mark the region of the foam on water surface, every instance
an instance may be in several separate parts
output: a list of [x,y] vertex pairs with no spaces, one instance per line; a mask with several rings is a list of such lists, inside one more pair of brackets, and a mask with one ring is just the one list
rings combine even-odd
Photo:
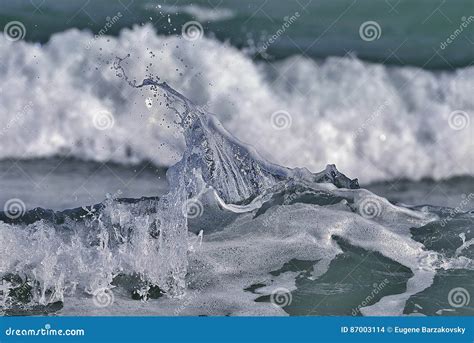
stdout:
[[[287,297],[297,290],[298,279],[306,277],[316,281],[330,270],[332,261],[344,254],[338,239],[365,251],[377,253],[411,271],[404,291],[385,295],[377,302],[361,308],[362,315],[402,315],[408,299],[430,288],[439,270],[473,270],[466,243],[472,239],[472,233],[459,226],[464,231],[454,256],[441,249],[428,249],[422,237],[415,239],[418,231],[430,227],[440,231],[447,217],[454,226],[461,220],[472,220],[472,213],[460,213],[454,220],[446,210],[400,206],[359,187],[357,180],[348,178],[330,164],[321,173],[312,173],[309,169],[285,167],[268,161],[265,155],[227,131],[217,117],[156,77],[148,75],[142,83],[132,80],[125,75],[134,75],[139,66],[131,57],[118,60],[107,68],[128,82],[114,80],[103,70],[104,82],[118,83],[119,96],[110,101],[106,88],[80,84],[85,92],[72,94],[86,102],[96,95],[98,109],[104,110],[108,104],[123,113],[132,112],[140,105],[145,112],[150,105],[167,125],[143,127],[135,115],[114,115],[107,135],[91,133],[91,124],[103,128],[102,122],[89,123],[84,117],[93,117],[87,106],[74,114],[60,106],[66,102],[58,97],[57,115],[65,116],[66,120],[44,124],[40,115],[37,136],[25,136],[20,144],[6,146],[5,156],[26,152],[32,156],[56,153],[68,147],[84,158],[136,161],[146,158],[173,164],[166,172],[170,190],[160,198],[120,199],[109,197],[99,205],[60,212],[37,209],[17,218],[0,213],[0,274],[11,290],[2,308],[8,313],[34,313],[33,308],[48,312],[73,313],[72,304],[85,314],[87,308],[95,306],[92,314],[174,314],[213,315],[284,314],[284,306],[275,306],[276,290],[285,288]],[[251,105],[253,101],[267,105],[265,99],[275,99],[271,107],[297,101],[275,97],[261,70],[243,55],[210,39],[198,43],[222,51],[219,60],[244,64],[255,72],[245,76],[242,84],[259,94],[246,93],[243,87],[229,93],[248,99],[236,111],[245,117],[259,118],[259,108]],[[125,32],[114,43],[130,51],[129,39],[148,39],[152,44],[178,44],[178,38],[155,37],[150,29],[144,28]],[[372,68],[386,77],[402,78],[410,69],[388,71],[353,60],[327,61],[329,70],[341,64],[360,71]],[[320,117],[322,142],[333,122],[354,127],[347,119],[333,114]],[[308,277],[303,270],[282,270],[292,260],[309,261],[313,265]],[[67,50],[59,49],[66,37],[57,35],[42,52],[65,54]],[[391,165],[395,174],[407,168],[404,153],[401,149]],[[232,131],[244,138],[236,117],[226,118],[225,110],[220,116]],[[186,47],[178,50],[163,49],[164,60],[174,64],[176,51],[186,54],[196,51]],[[215,88],[203,89],[197,81],[188,80],[183,89],[213,93]],[[116,294],[116,301],[108,307],[97,306],[97,299],[103,299],[104,295]],[[317,143],[310,148],[315,159],[325,158],[324,148]],[[305,152],[302,132],[298,131],[299,138],[289,136],[283,141],[302,145],[302,156]],[[89,62],[78,54],[78,60],[64,68],[66,75],[78,65]],[[155,151],[163,138],[176,149]],[[229,82],[228,78],[218,77],[211,72],[208,76],[217,82]],[[418,136],[407,133],[407,141],[419,145]],[[150,301],[133,306],[129,295],[136,298]],[[359,166],[361,160],[355,153],[350,169]],[[66,34],[81,40],[82,32],[73,31]],[[32,47],[22,42],[23,53],[27,55]],[[115,149],[118,140],[133,142]],[[48,130],[56,131],[55,140],[49,139]],[[59,303],[65,311],[47,307]],[[14,122],[13,132],[25,127]],[[264,128],[257,147],[266,138]],[[95,156],[94,146],[101,147],[99,155]],[[217,85],[218,92],[230,89]],[[182,78],[169,78],[179,84]],[[261,302],[269,297],[273,304]],[[215,61],[211,59],[203,59],[204,64]],[[435,80],[434,75],[426,75],[427,79]],[[76,127],[69,127],[71,117]],[[270,138],[265,147],[273,146]],[[15,106],[13,99],[6,106]],[[444,79],[456,75],[442,75]]]

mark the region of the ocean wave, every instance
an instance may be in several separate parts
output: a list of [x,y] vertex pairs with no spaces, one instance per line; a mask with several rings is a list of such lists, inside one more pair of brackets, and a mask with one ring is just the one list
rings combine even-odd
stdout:
[[[284,314],[283,308],[292,304],[292,291],[298,291],[297,282],[303,277],[314,280],[335,269],[333,262],[351,246],[359,248],[358,257],[366,251],[375,252],[410,272],[403,292],[385,291],[377,300],[363,301],[355,308],[347,305],[339,314],[349,314],[351,309],[366,315],[402,315],[410,298],[432,287],[439,270],[473,269],[469,248],[473,237],[466,228],[473,214],[465,212],[448,215],[434,208],[411,208],[396,205],[360,187],[356,179],[351,180],[331,165],[317,175],[304,168],[288,168],[267,161],[253,148],[230,134],[217,118],[153,75],[140,82],[130,79],[125,68],[128,58],[117,58],[111,68],[124,83],[140,93],[150,90],[155,96],[146,99],[145,106],[160,101],[174,116],[174,123],[186,142],[182,159],[167,170],[168,193],[159,198],[117,199],[110,194],[102,204],[59,212],[42,209],[27,211],[23,203],[8,203],[0,214],[0,241],[9,242],[1,245],[0,278],[8,292],[1,305],[0,312],[6,314],[57,313],[67,303],[64,313],[69,313],[72,304],[79,302],[76,314],[85,308],[108,309],[101,313],[120,313],[123,309],[113,310],[115,296],[126,301],[156,299],[165,296],[167,300],[143,306],[160,310],[164,305],[175,314],[233,315]],[[452,237],[461,231],[459,246],[433,246],[428,251],[423,243],[428,225],[432,234],[445,227],[452,228]],[[285,265],[295,260],[305,261],[312,270],[310,278],[301,271],[285,270]],[[114,120],[97,120],[96,129],[103,132],[114,127]],[[335,288],[338,293],[349,293],[351,288]],[[386,279],[376,285],[377,290],[390,282]],[[271,304],[260,305],[262,298],[269,297]],[[412,230],[417,233],[419,241],[412,238]],[[129,315],[138,309],[130,306]],[[274,125],[281,127],[279,119]]]
[[334,163],[347,174],[357,176],[363,181],[404,177],[415,179],[426,176],[438,178],[462,174],[474,174],[472,151],[474,101],[471,95],[474,68],[470,67],[451,72],[433,72],[411,67],[391,67],[363,62],[350,56],[316,61],[298,55],[275,63],[258,63],[230,45],[205,37],[191,42],[176,36],[158,36],[150,25],[123,30],[118,37],[103,36],[94,38],[91,33],[73,29],[53,36],[47,44],[41,45],[21,41],[12,43],[0,35],[0,76],[3,82],[0,94],[0,158],[27,158],[67,155],[89,160],[135,163],[148,159],[158,165],[168,166],[180,160],[185,144],[173,126],[173,116],[153,95],[131,89],[117,77],[109,64],[118,53],[130,54],[126,69],[139,80],[151,72],[189,96],[196,104],[217,115],[219,119],[233,135],[251,144],[268,160],[284,165],[320,170],[328,163]]

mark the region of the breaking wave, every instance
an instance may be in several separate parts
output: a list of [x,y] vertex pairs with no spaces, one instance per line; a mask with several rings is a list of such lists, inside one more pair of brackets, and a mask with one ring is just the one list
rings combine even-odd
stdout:
[[94,38],[90,32],[71,30],[53,35],[47,44],[42,45],[21,41],[12,43],[0,35],[0,75],[2,82],[0,97],[0,158],[29,158],[66,155],[88,160],[133,163],[149,160],[160,166],[170,166],[179,160],[184,150],[184,141],[170,126],[174,118],[150,95],[138,94],[116,78],[110,64],[117,51],[128,51],[131,55],[128,61],[130,73],[142,79],[151,73],[160,76],[189,97],[200,107],[214,114],[238,138],[253,145],[267,160],[291,167],[305,167],[314,171],[322,169],[327,162],[333,163],[349,174],[358,175],[363,182],[403,177],[417,179],[425,176],[439,178],[463,174],[474,174],[472,151],[474,101],[471,95],[474,68],[470,67],[451,72],[434,72],[411,67],[391,67],[363,62],[350,56],[315,61],[299,56],[272,63],[256,62],[230,45],[205,37],[191,42],[176,36],[158,36],[150,25],[123,30],[118,37],[103,36]]
[[[396,205],[359,187],[357,179],[350,179],[329,164],[321,173],[312,173],[306,168],[289,168],[268,162],[254,149],[231,135],[215,117],[157,78],[148,77],[142,82],[131,81],[124,72],[135,65],[131,59],[118,59],[111,67],[130,89],[145,95],[151,90],[153,100],[174,116],[173,126],[186,144],[181,159],[167,170],[170,192],[159,198],[119,199],[109,196],[102,204],[59,212],[42,209],[31,210],[19,216],[6,212],[0,214],[0,270],[2,282],[9,290],[1,309],[7,314],[68,313],[229,315],[284,314],[283,309],[290,304],[302,276],[315,281],[331,270],[339,257],[353,247],[360,249],[352,254],[372,252],[398,266],[397,272],[406,271],[406,288],[397,292],[391,291],[369,301],[363,300],[356,310],[365,315],[402,315],[409,299],[432,286],[439,272],[456,270],[472,271],[472,232],[468,229],[473,218],[473,213],[452,213],[445,209],[426,206],[413,208]],[[305,261],[310,265],[307,276],[302,270],[283,269],[292,261]],[[434,245],[428,238],[441,233],[447,225],[453,237],[440,239]],[[351,293],[350,289],[331,288],[341,293]],[[262,298],[269,297],[272,304],[262,305]],[[457,246],[452,243],[458,234],[462,241]],[[136,305],[130,305],[132,299],[147,301]],[[375,274],[386,272],[371,265]],[[351,309],[348,305],[342,314],[350,314]],[[450,244],[440,244],[447,238]]]

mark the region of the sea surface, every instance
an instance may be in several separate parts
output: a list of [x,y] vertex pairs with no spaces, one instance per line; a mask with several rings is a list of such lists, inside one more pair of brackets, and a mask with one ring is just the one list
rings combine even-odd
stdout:
[[[27,26],[26,40],[46,43],[54,33],[62,32],[72,27],[97,33],[104,28],[104,24],[120,12],[123,16],[107,30],[107,34],[118,35],[123,28],[151,23],[159,34],[169,35],[180,34],[183,24],[193,20],[201,23],[207,35],[229,43],[239,48],[258,48],[290,18],[298,12],[300,17],[276,42],[271,44],[266,53],[275,59],[304,54],[314,58],[325,58],[329,56],[345,56],[352,53],[366,60],[397,65],[406,64],[421,66],[430,69],[447,69],[472,65],[474,30],[468,26],[461,37],[444,49],[439,46],[465,21],[473,14],[474,6],[470,0],[435,1],[430,0],[402,1],[380,0],[335,0],[331,1],[311,0],[301,1],[267,0],[201,0],[193,1],[175,0],[169,1],[136,0],[128,2],[111,0],[79,1],[62,1],[46,0],[39,2],[24,0],[11,1],[1,0],[0,24],[4,24],[11,20],[19,20]],[[375,21],[381,26],[381,38],[370,42],[359,39],[359,26],[365,21]]]
[[[0,34],[0,270],[0,313],[8,315],[473,315],[474,191],[474,66],[473,1],[287,1],[141,1],[0,1],[0,27],[18,20],[21,40]],[[359,31],[365,22],[375,22],[375,39]],[[442,44],[464,21],[466,26],[447,47]]]

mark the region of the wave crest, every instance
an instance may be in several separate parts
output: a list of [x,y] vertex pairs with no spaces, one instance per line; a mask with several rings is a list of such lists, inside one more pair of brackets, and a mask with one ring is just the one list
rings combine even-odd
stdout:
[[[150,26],[131,29],[124,29],[118,37],[103,36],[92,41],[91,33],[73,30],[54,35],[46,45],[40,46],[22,41],[13,43],[0,36],[0,58],[4,62],[0,74],[5,86],[0,93],[0,132],[2,143],[0,158],[29,158],[66,154],[84,159],[130,163],[151,160],[157,165],[170,166],[178,160],[184,149],[184,141],[174,133],[172,116],[160,106],[146,107],[148,95],[132,90],[119,81],[110,69],[110,62],[118,51],[129,51],[128,69],[139,79],[145,78],[144,64],[148,65],[147,72],[159,75],[202,107],[218,115],[220,121],[237,137],[252,144],[269,160],[283,165],[320,170],[329,160],[350,174],[359,174],[363,181],[400,177],[417,178],[428,176],[438,178],[462,174],[474,174],[471,161],[473,126],[468,123],[453,131],[450,114],[457,110],[472,118],[474,111],[474,102],[470,93],[470,81],[474,76],[474,67],[451,72],[432,72],[410,67],[390,67],[362,62],[354,58],[329,58],[320,63],[298,56],[274,63],[273,67],[253,61],[242,52],[226,44],[204,37],[198,41],[189,42],[180,37],[158,36]],[[115,122],[102,131],[95,129],[96,113],[111,113]],[[273,113],[290,113],[290,124],[276,130],[272,117]]]

